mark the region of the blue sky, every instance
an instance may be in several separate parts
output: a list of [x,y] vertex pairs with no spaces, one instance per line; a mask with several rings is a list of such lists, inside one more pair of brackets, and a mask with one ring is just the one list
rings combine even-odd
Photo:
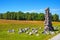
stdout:
[[52,14],[57,13],[60,17],[60,0],[0,0],[0,13],[3,13],[9,11],[13,11],[17,12],[17,11],[30,12],[43,12],[44,14],[45,8],[49,7],[50,9],[50,11]]

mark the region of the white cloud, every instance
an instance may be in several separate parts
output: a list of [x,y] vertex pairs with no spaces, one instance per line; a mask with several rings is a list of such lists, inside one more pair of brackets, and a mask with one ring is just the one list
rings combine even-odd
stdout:
[[[32,10],[23,11],[24,13],[29,12],[39,12],[37,13],[42,12],[44,13],[45,11],[45,9],[35,9],[37,10],[34,9]],[[60,11],[60,9],[53,8],[55,9],[50,9],[50,12],[55,12]]]
[[52,11],[60,11],[60,9],[49,9]]
[[24,11],[25,13],[28,12],[39,12],[37,13],[42,12],[45,10],[43,9],[38,9],[40,10],[36,9],[37,10],[34,9],[32,10]]

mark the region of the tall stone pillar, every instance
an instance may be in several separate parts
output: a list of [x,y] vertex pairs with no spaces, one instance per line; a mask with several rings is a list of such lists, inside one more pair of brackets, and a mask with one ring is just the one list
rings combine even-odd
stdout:
[[53,31],[54,29],[52,26],[52,18],[49,8],[46,8],[45,11],[45,22],[44,20],[45,25],[45,29],[43,30],[48,31]]

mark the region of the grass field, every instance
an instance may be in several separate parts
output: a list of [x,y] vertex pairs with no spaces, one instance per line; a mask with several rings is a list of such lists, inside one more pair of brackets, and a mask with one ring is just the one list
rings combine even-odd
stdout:
[[[0,40],[47,40],[53,36],[55,35],[48,35],[42,34],[42,32],[44,29],[44,22],[42,21],[25,21],[19,20],[21,21],[17,20],[4,20],[0,19]],[[29,35],[25,33],[19,34],[18,33],[18,28],[26,28],[24,27],[36,28],[40,28],[41,27],[43,29],[38,29],[39,36],[34,35],[36,34],[32,35]],[[58,26],[60,29],[60,22],[52,22],[53,24],[53,26]],[[6,32],[10,29],[14,29],[16,31],[14,33],[10,33]]]

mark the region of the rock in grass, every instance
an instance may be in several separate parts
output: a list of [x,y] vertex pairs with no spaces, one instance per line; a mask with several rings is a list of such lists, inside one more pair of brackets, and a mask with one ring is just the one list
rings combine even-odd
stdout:
[[58,29],[57,25],[55,28],[54,26],[54,30],[57,30]]
[[39,34],[36,34],[36,36],[39,36]]
[[42,27],[38,28],[41,29],[41,28]]
[[50,33],[47,31],[45,31],[41,33],[46,34],[48,35]]
[[38,29],[33,28],[31,32],[34,34],[38,33]]
[[53,35],[56,33],[52,31],[51,32],[50,30],[50,34]]
[[26,33],[27,34],[29,34],[28,30]]
[[31,28],[28,27],[23,29],[25,29],[25,31],[27,31]]
[[38,33],[38,30],[35,30],[35,33]]
[[14,33],[16,31],[13,29],[8,30],[9,33]]
[[19,30],[18,32],[19,34],[22,33],[22,30]]
[[29,35],[32,35],[34,33],[30,32]]

